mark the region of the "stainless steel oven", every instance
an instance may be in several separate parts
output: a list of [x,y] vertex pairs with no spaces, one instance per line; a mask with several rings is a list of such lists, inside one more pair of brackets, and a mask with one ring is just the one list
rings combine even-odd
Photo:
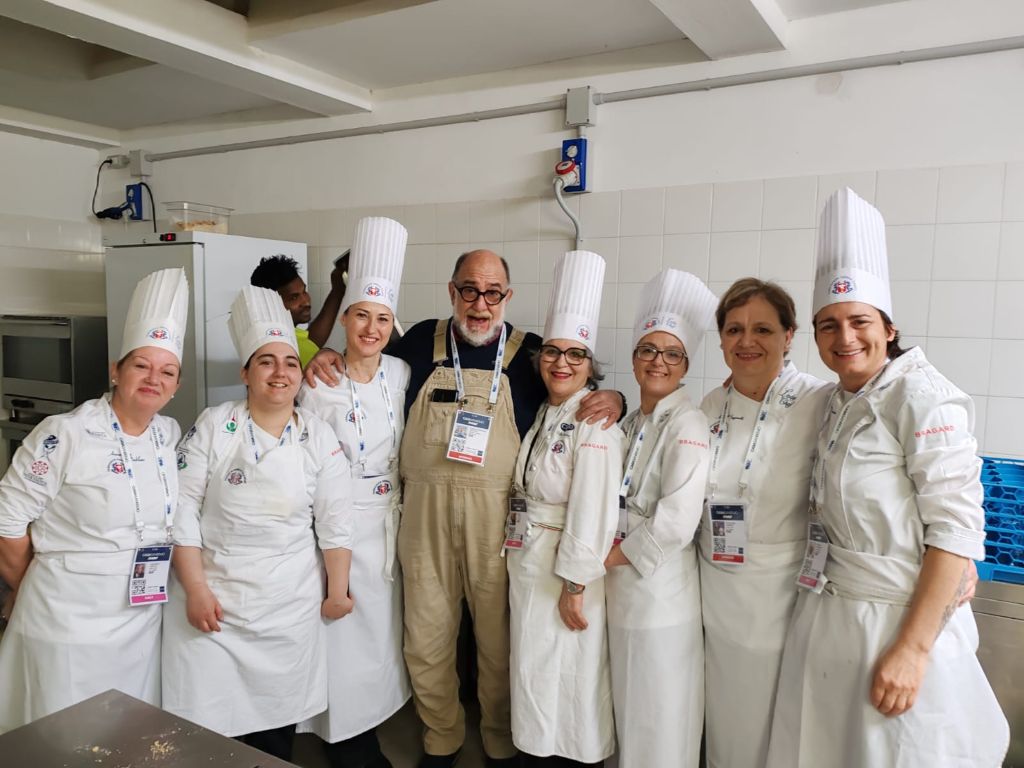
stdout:
[[0,436],[4,438],[7,461],[25,437],[45,416],[69,411],[86,400],[96,397],[106,390],[108,373],[105,317],[81,316],[58,317],[2,315],[0,319],[0,390],[3,407],[9,415],[0,420]]

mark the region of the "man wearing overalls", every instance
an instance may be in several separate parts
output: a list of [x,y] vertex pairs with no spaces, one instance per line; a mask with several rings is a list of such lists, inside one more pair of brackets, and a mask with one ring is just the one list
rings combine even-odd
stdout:
[[[481,732],[488,767],[519,765],[510,730],[508,576],[501,553],[511,480],[522,434],[527,432],[547,394],[531,358],[542,342],[537,334],[525,333],[504,322],[505,307],[512,296],[507,263],[494,252],[479,250],[460,255],[448,288],[454,314],[449,320],[425,320],[415,325],[387,351],[410,364],[411,375],[406,402],[407,419],[399,460],[404,485],[402,518],[398,536],[398,553],[404,580],[404,652],[412,683],[417,712],[424,725],[424,755],[419,768],[444,768],[455,765],[465,737],[465,717],[459,698],[456,651],[464,599],[469,607],[476,642]],[[610,424],[620,417],[625,405],[619,393],[599,390],[584,400],[579,416],[606,419]],[[314,362],[306,380],[318,370]],[[321,377],[326,381],[333,376],[326,370]]]

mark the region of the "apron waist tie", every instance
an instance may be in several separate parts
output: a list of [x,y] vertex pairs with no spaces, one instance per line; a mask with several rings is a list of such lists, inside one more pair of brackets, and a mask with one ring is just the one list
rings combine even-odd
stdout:
[[886,556],[857,552],[830,544],[825,572],[828,579],[825,589],[829,593],[850,599],[904,606],[909,605],[915,589],[920,571],[920,564]]
[[700,540],[701,555],[705,561],[723,570],[732,572],[762,570],[793,569],[795,574],[801,564],[806,548],[806,538],[797,541],[767,544],[747,541],[745,552],[745,563],[737,568],[726,564],[711,563],[712,539],[709,525],[705,522],[701,525]]

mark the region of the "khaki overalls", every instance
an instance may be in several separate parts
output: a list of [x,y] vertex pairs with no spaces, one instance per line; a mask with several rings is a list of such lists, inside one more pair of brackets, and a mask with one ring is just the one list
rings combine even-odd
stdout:
[[427,754],[450,754],[461,748],[465,735],[464,711],[459,701],[456,667],[456,642],[462,614],[461,603],[464,597],[472,616],[477,649],[478,687],[483,745],[488,756],[501,759],[515,754],[510,728],[508,579],[505,561],[501,556],[508,496],[520,441],[515,421],[509,381],[505,371],[522,344],[524,333],[514,329],[507,340],[497,402],[492,407],[488,402],[493,370],[462,370],[465,391],[464,408],[493,416],[484,467],[448,460],[445,456],[459,402],[431,402],[435,389],[456,389],[454,369],[440,365],[447,357],[448,320],[438,320],[434,337],[433,360],[436,367],[417,395],[408,417],[401,448],[400,467],[404,482],[404,508],[398,536],[398,552],[404,579],[404,652],[411,678],[417,711],[425,726],[424,744]]

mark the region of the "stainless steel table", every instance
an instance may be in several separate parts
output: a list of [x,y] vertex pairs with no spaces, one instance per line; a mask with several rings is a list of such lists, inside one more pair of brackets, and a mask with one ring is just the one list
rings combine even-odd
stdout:
[[296,768],[293,764],[275,758],[232,739],[220,735],[117,691],[111,690],[0,736],[0,763],[6,768]]
[[1011,738],[1010,750],[1004,763],[1005,768],[1024,768],[1024,586],[997,582],[980,582],[976,596],[972,603],[980,638],[978,655],[982,666],[1010,724]]

